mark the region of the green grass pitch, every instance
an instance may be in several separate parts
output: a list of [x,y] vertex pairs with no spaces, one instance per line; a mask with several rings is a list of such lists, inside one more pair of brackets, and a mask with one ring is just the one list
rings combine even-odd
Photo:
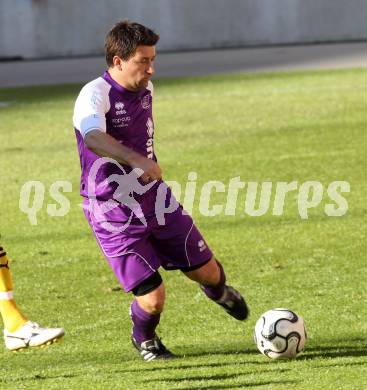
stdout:
[[[237,389],[242,388],[277,389],[367,389],[367,371],[366,215],[367,96],[367,69],[266,74],[245,74],[155,81],[155,134],[156,152],[166,179],[185,183],[189,172],[198,172],[197,187],[210,180],[218,180],[227,185],[231,178],[238,176],[245,182],[319,181],[325,190],[322,202],[309,212],[309,219],[301,219],[297,207],[297,191],[287,198],[283,216],[273,216],[271,210],[261,217],[250,217],[243,212],[245,192],[240,192],[235,216],[204,217],[199,213],[197,197],[193,213],[197,224],[226,270],[229,282],[243,292],[251,308],[250,319],[243,323],[237,322],[204,297],[198,287],[177,272],[162,272],[167,288],[166,308],[158,330],[165,344],[183,358],[173,362],[143,363],[130,344],[129,296],[120,291],[116,280],[102,256],[83,217],[78,193],[79,165],[71,119],[74,100],[81,85],[4,89],[0,90],[0,101],[11,103],[0,107],[0,206],[2,242],[10,255],[17,303],[31,319],[46,325],[64,326],[67,334],[61,343],[43,350],[32,350],[13,355],[4,349],[0,353],[0,389]],[[289,307],[304,317],[309,337],[305,351],[295,361],[272,361],[257,353],[252,336],[254,325],[261,313],[275,307]],[[18,209],[20,187],[28,180],[40,180],[46,188],[43,206],[37,215],[38,226],[31,226],[26,215]],[[330,203],[326,190],[328,183],[340,180],[350,182],[350,193],[343,194],[350,207],[343,217],[328,217],[324,211],[325,204]],[[57,180],[71,181],[73,192],[64,194],[70,200],[70,212],[64,217],[50,217],[46,210],[47,204],[54,203],[48,191],[51,184]],[[225,194],[219,193],[211,201],[218,203],[225,202]]]

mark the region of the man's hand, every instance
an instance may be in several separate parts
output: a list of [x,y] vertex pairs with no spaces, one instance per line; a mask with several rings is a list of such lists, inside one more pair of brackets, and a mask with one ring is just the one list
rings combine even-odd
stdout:
[[139,168],[144,171],[144,172],[141,177],[143,181],[143,182],[148,183],[155,180],[159,180],[162,179],[162,173],[161,169],[157,163],[155,161],[145,157],[138,154],[137,154],[132,157],[132,158],[130,162],[130,166],[133,168]]
[[144,171],[141,177],[144,183],[148,183],[162,178],[162,174],[161,169],[155,161],[145,157],[129,148],[119,143],[110,135],[98,130],[94,130],[86,135],[84,142],[89,149],[101,157],[108,157],[112,158],[120,163],[129,165],[133,168],[139,168]]

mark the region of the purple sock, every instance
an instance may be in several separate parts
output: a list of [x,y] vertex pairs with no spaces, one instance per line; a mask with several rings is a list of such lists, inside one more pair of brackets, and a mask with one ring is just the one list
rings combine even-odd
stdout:
[[226,277],[223,268],[219,262],[217,261],[218,267],[219,265],[220,275],[220,280],[218,284],[214,286],[206,285],[202,285],[201,287],[208,298],[215,301],[221,298],[224,292]]
[[145,311],[139,306],[137,300],[133,300],[131,307],[131,311],[130,313],[133,324],[133,331],[132,333],[134,338],[138,343],[142,343],[144,341],[154,338],[155,334],[155,330],[159,322],[160,318],[160,314],[151,314]]

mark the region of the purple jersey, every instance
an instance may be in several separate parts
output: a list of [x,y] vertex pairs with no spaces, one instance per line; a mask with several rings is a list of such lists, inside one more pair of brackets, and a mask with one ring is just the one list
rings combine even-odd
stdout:
[[[129,291],[155,272],[161,265],[167,269],[189,269],[200,266],[212,258],[212,253],[189,215],[183,212],[181,207],[167,214],[162,224],[156,213],[160,190],[165,184],[161,181],[148,184],[143,188],[135,177],[130,187],[128,181],[120,181],[122,175],[126,179],[133,173],[131,167],[121,166],[112,161],[106,162],[86,147],[84,137],[92,130],[104,131],[122,144],[149,158],[156,160],[153,148],[154,126],[152,116],[152,99],[153,87],[150,81],[146,89],[138,92],[128,91],[111,79],[110,74],[106,71],[103,76],[85,85],[76,101],[73,119],[77,140],[82,172],[81,179],[81,194],[84,198],[84,211],[87,219],[106,258],[124,289]],[[133,192],[134,199],[125,197],[126,202],[112,203],[111,199],[117,199],[120,190],[120,195]],[[171,192],[166,185],[167,192],[163,197],[163,208],[166,210],[171,201]],[[100,214],[98,209],[90,206],[96,203],[106,207]],[[89,185],[92,180],[95,185],[94,191],[90,191]],[[100,163],[98,170],[94,172],[95,165]],[[151,189],[145,190],[149,185]]]
[[[105,132],[115,138],[118,142],[148,158],[156,160],[153,148],[154,125],[152,115],[152,102],[153,86],[150,81],[146,88],[138,92],[133,92],[124,88],[112,79],[106,70],[103,76],[92,81],[83,87],[75,103],[73,120],[82,170],[80,188],[81,196],[86,197],[94,196],[101,200],[107,200],[112,198],[118,184],[105,180],[114,174],[121,175],[122,171],[116,164],[107,162],[99,167],[95,180],[96,189],[94,194],[88,193],[88,179],[91,168],[99,156],[88,149],[82,139],[92,130],[99,130]],[[136,198],[140,203],[152,198],[153,189],[143,195]],[[123,165],[124,172],[129,173],[131,168]]]

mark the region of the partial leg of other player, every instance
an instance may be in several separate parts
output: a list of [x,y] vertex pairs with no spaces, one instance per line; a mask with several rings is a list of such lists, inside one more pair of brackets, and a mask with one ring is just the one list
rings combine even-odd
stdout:
[[64,335],[64,328],[43,328],[36,323],[28,320],[18,308],[13,297],[13,287],[11,275],[9,267],[9,262],[6,253],[2,247],[0,247],[0,313],[4,323],[4,339],[6,348],[13,351],[21,350],[30,347],[40,347],[52,344]]

